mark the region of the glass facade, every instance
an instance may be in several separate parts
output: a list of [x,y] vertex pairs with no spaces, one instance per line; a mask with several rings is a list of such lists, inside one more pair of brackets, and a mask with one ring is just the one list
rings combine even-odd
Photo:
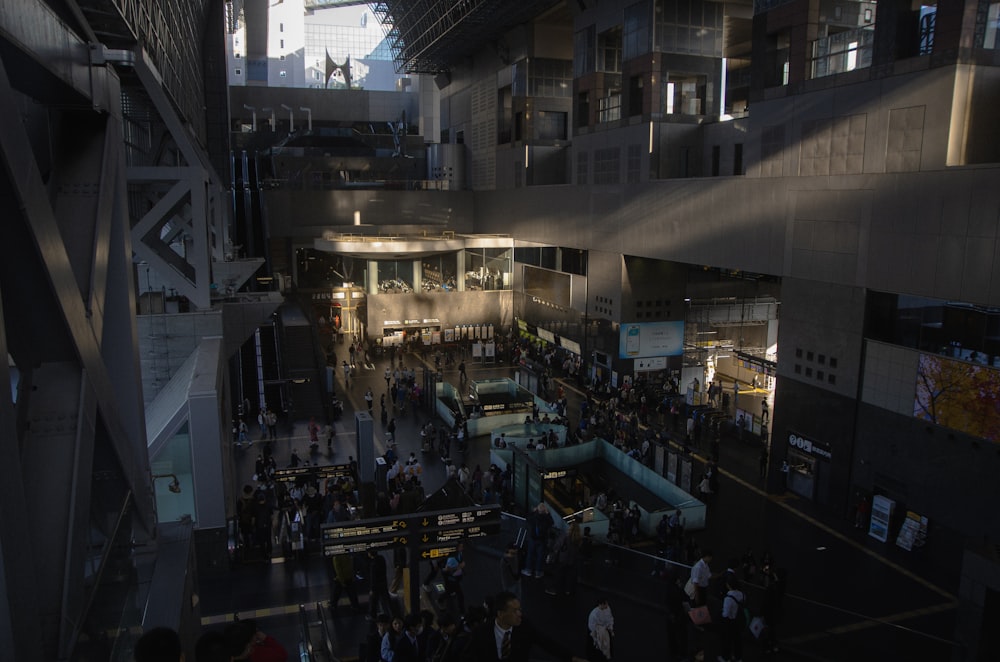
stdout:
[[652,24],[652,0],[644,0],[624,8],[623,46],[623,60],[628,60],[650,52],[652,42],[650,28]]
[[998,49],[998,33],[1000,33],[1000,2],[994,2],[989,4],[987,15],[987,22],[984,37],[983,47],[987,49]]
[[[175,435],[169,439],[155,458],[151,458],[150,464],[154,478],[155,497],[159,522],[174,521],[187,517],[195,520],[194,488],[193,483],[191,441],[189,430],[189,425],[186,421]],[[180,492],[175,492],[171,487],[175,476]],[[247,424],[253,429],[254,421],[247,420]]]
[[538,141],[545,141],[549,142],[566,140],[568,136],[568,130],[567,126],[568,120],[567,113],[563,112],[549,111],[537,111],[535,115],[533,126],[533,138]]
[[654,36],[654,50],[666,53],[691,54],[722,58],[723,54],[723,5],[716,3],[699,0],[657,0],[655,5]]
[[505,290],[511,287],[510,281],[512,250],[508,248],[477,248],[465,250],[465,290]]
[[532,58],[519,61],[513,64],[512,87],[512,96],[517,97],[545,97],[568,98],[572,96],[573,82],[573,65],[571,61],[547,58]]
[[827,37],[813,42],[813,47],[811,69],[811,78],[817,78],[841,73],[871,66],[874,43],[874,30],[869,28],[863,28],[834,34]]
[[140,597],[140,579],[136,564],[134,531],[132,523],[136,516],[130,492],[115,519],[109,521],[104,512],[98,517],[92,511],[88,545],[95,553],[88,558],[83,577],[87,589],[90,607],[75,645],[72,660],[108,660],[112,662],[129,662],[134,659],[132,653],[135,642],[142,631],[143,611]]
[[423,291],[455,291],[457,284],[457,254],[453,253],[424,257],[421,261],[421,287]]
[[413,293],[414,260],[409,260],[378,260],[377,265],[377,279],[378,291],[382,293]]
[[598,36],[598,70],[603,72],[614,73],[620,73],[622,61],[622,31],[620,27],[617,27],[602,33]]
[[870,291],[867,296],[865,336],[870,339],[1000,368],[1000,310],[966,303]]
[[305,289],[325,289],[342,286],[346,282],[360,283],[365,281],[367,262],[363,259],[354,258],[329,253],[312,249],[297,249],[296,254],[296,280],[299,287]]
[[591,25],[575,33],[574,38],[574,54],[573,67],[574,77],[580,77],[584,75],[595,71],[596,63],[596,27]]

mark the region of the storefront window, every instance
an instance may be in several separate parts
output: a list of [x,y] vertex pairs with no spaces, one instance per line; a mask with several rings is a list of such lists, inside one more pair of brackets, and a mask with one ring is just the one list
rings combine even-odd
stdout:
[[465,251],[465,286],[467,290],[501,290],[510,289],[511,258],[512,254],[510,248],[487,248],[483,249],[470,249]]
[[378,287],[380,293],[411,293],[413,289],[413,260],[378,260]]
[[303,289],[321,289],[341,286],[346,282],[363,282],[365,278],[366,261],[349,257],[329,253],[312,249],[297,249],[296,254],[296,274],[298,286]]
[[425,257],[421,261],[421,286],[424,291],[454,291],[457,286],[457,255],[453,253],[442,255]]

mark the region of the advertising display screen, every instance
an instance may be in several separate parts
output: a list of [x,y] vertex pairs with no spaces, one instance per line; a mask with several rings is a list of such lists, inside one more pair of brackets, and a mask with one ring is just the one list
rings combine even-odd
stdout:
[[523,291],[529,297],[535,297],[543,301],[566,307],[571,306],[571,275],[525,265],[523,265]]
[[914,407],[915,417],[994,442],[1000,442],[1000,370],[974,363],[950,359],[935,355],[921,354],[919,359]]
[[621,325],[620,332],[619,359],[631,359],[653,357],[677,356],[683,354],[684,321],[673,322],[643,323],[630,323]]

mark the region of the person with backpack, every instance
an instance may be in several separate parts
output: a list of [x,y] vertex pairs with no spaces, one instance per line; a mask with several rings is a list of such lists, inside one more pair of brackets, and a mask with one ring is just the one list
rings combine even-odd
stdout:
[[747,625],[745,615],[745,594],[739,588],[739,581],[733,576],[728,576],[726,584],[727,592],[723,598],[721,620],[722,650],[724,654],[718,657],[719,662],[739,662],[742,658],[742,634]]

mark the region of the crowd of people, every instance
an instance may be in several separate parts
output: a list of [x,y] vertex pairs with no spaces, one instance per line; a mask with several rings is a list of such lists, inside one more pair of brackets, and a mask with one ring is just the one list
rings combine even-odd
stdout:
[[[444,585],[437,611],[405,615],[398,596],[407,559],[399,550],[392,554],[391,570],[381,553],[335,556],[332,561],[330,615],[341,616],[339,603],[346,597],[353,612],[367,613],[371,629],[365,647],[365,659],[374,662],[462,662],[482,659],[486,638],[480,631],[494,629],[497,659],[522,659],[504,654],[500,622],[512,618],[513,602],[521,599],[525,582],[536,580],[548,596],[574,596],[581,569],[591,564],[596,544],[589,527],[576,520],[561,528],[541,503],[525,519],[523,544],[510,544],[499,561],[499,596],[467,607],[463,586],[464,564],[461,551],[433,564],[422,586],[429,591],[436,576]],[[664,516],[656,530],[656,559],[651,573],[664,582],[670,659],[682,659],[703,649],[707,629],[690,615],[702,607],[710,611],[724,654],[719,660],[739,660],[741,642],[750,620],[744,582],[759,581],[766,597],[753,611],[769,624],[755,633],[765,644],[765,651],[775,650],[784,580],[767,555],[757,561],[750,551],[720,574],[711,570],[712,555],[685,533],[681,511]],[[640,463],[652,464],[653,443],[684,429],[681,416],[687,425],[685,446],[690,446],[691,431],[676,381],[660,383],[638,377],[616,386],[598,380],[587,392],[574,427],[564,389],[553,377],[576,378],[582,365],[571,356],[523,339],[507,339],[510,362],[530,362],[541,371],[540,385],[553,413],[540,416],[537,405],[525,423],[567,426],[566,444],[600,436]],[[258,487],[245,486],[238,509],[241,535],[245,546],[259,548],[269,557],[272,545],[286,545],[295,550],[319,538],[321,524],[353,519],[358,505],[356,476],[318,482],[275,483],[274,461],[262,452],[257,464]],[[403,367],[403,353],[393,349],[379,405],[386,429],[387,489],[377,495],[375,517],[413,512],[424,499],[422,453],[399,457],[395,438],[396,416],[404,416],[410,404],[416,414],[420,393],[413,368]],[[439,453],[447,480],[455,483],[477,503],[511,503],[512,477],[510,470],[451,461],[451,447],[468,439],[468,424],[459,418],[454,426],[437,426],[431,421],[420,427],[421,451]],[[642,541],[639,506],[610,494],[599,494],[592,504],[608,516],[605,563],[622,565],[629,546]],[[586,660],[603,662],[613,658],[614,620],[607,599],[601,599],[587,618]],[[569,651],[533,631],[528,640],[564,660],[572,657]],[[706,500],[717,487],[717,467],[710,461],[699,487]],[[312,421],[309,426],[310,442],[318,445],[329,431]],[[361,579],[368,580],[368,606],[361,607],[357,590]],[[531,444],[540,448],[555,447],[559,441],[547,433]],[[376,399],[370,387],[363,397],[371,414]],[[690,585],[684,588],[685,566],[693,566]],[[492,441],[497,448],[506,445],[502,434]],[[368,351],[352,344],[352,356]],[[266,416],[260,433],[267,438]],[[444,352],[435,353],[438,369]],[[465,369],[460,369],[460,382],[467,380]]]

